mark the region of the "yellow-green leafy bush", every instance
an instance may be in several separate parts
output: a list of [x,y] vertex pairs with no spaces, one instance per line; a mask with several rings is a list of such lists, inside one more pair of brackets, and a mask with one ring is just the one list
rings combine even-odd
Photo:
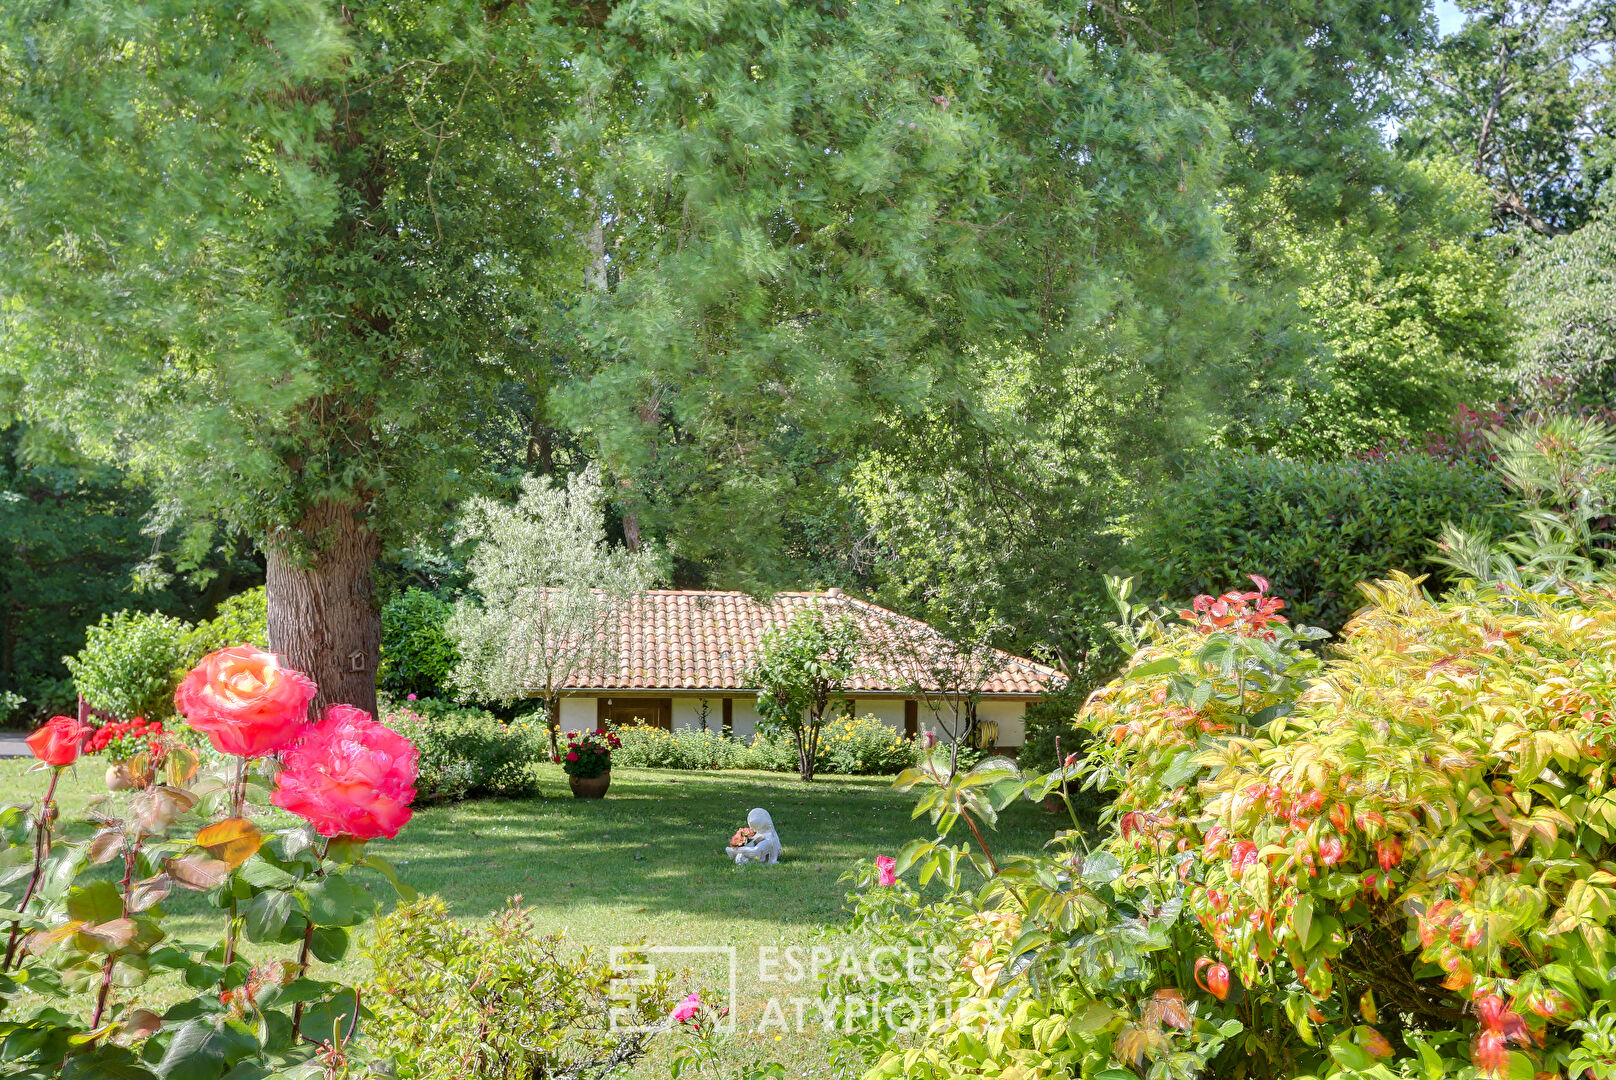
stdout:
[[[858,928],[873,941],[908,941],[945,960],[947,993],[967,1004],[911,1034],[874,1019],[855,1038],[873,1064],[869,1077],[1084,1077],[1107,1080],[1219,1077],[1570,1077],[1608,1080],[1615,1043],[1616,797],[1609,785],[1616,749],[1616,588],[1589,588],[1555,596],[1477,589],[1438,603],[1401,575],[1367,590],[1371,604],[1322,658],[1281,619],[1261,580],[1256,591],[1200,599],[1182,622],[1159,626],[1122,676],[1093,695],[1081,719],[1091,737],[1089,756],[1039,777],[992,760],[959,777],[922,767],[900,777],[938,824],[939,837],[907,845],[887,872],[943,879],[954,891],[935,904],[863,871]],[[1009,800],[1058,794],[1075,775],[1115,793],[1098,837],[1072,823],[1040,856],[993,859],[988,827]],[[957,822],[969,824],[967,844],[950,839]]]
[[399,1080],[530,1080],[543,1077],[600,1076],[639,1058],[670,1005],[666,977],[633,985],[587,950],[569,947],[560,934],[538,932],[529,914],[514,901],[485,924],[451,919],[443,901],[434,895],[402,906],[380,920],[366,953],[374,972],[362,995],[374,1013],[366,1029],[376,1054],[395,1063]]

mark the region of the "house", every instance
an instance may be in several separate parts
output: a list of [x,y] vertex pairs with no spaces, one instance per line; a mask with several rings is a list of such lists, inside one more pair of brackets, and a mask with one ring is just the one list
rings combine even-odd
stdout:
[[[705,728],[747,739],[757,730],[756,689],[745,681],[766,631],[815,606],[831,619],[845,615],[855,622],[865,643],[847,692],[856,715],[870,714],[911,737],[928,730],[946,740],[952,716],[938,693],[918,694],[915,666],[903,663],[883,641],[947,641],[926,624],[831,589],[824,592],[781,592],[764,602],[743,592],[655,590],[634,596],[614,613],[606,631],[606,660],[595,670],[573,676],[561,686],[560,719],[564,731],[638,721],[665,728]],[[1027,659],[996,651],[987,661],[977,711],[979,742],[1011,753],[1022,744],[1026,705],[1065,681],[1059,671]]]

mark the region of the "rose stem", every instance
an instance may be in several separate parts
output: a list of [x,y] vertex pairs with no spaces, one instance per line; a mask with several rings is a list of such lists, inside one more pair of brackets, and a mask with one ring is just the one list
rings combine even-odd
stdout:
[[[236,898],[232,889],[229,911],[224,958],[224,964],[227,969],[235,957],[238,930],[237,921],[238,911]],[[248,762],[245,757],[239,761],[232,793],[232,816],[237,819],[244,817],[245,786]]]
[[[63,767],[59,766],[54,768],[45,793],[40,817],[35,836],[35,854],[32,872],[19,908],[19,913],[25,913],[37,887],[41,875],[43,862],[49,851],[52,824],[55,816],[54,793]],[[3,965],[0,970],[10,970],[14,961],[20,930],[20,921],[12,921]]]
[[[298,959],[298,979],[306,973],[308,967],[314,924],[309,920],[305,929]],[[293,1042],[299,1037],[301,1020],[305,1003],[299,1000],[294,1007],[293,1024]],[[319,855],[320,866],[315,871],[317,877],[325,876],[323,865],[332,839],[327,838],[321,848]]]
[[[110,951],[104,965],[102,980],[90,1026],[92,1031],[99,1028],[109,995],[116,958],[116,954]],[[121,884],[122,906],[121,910],[122,918],[127,919],[130,914],[129,904],[130,890],[138,844],[138,839],[135,844],[125,843],[125,871]]]

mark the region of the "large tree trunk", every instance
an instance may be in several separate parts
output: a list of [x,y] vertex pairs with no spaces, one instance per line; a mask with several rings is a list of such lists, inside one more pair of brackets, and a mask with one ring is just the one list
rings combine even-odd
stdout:
[[267,546],[268,633],[271,646],[288,664],[310,675],[319,686],[315,709],[334,703],[347,703],[373,713],[377,710],[376,675],[380,640],[380,619],[373,593],[372,570],[380,551],[379,541],[355,504],[326,501],[311,507],[295,532],[302,545],[272,540]]

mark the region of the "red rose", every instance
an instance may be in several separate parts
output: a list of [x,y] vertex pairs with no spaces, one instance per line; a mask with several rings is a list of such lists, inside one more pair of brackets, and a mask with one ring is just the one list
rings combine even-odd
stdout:
[[575,761],[579,760],[579,754],[575,751],[569,751],[566,755],[566,761]]
[[283,666],[276,655],[243,645],[211,653],[187,674],[175,694],[176,707],[192,727],[205,734],[219,752],[245,757],[258,757],[280,749],[296,739],[307,724],[308,704],[316,694],[316,686],[304,673]]
[[309,725],[301,740],[287,752],[270,802],[309,821],[322,836],[344,835],[363,840],[395,836],[411,817],[410,802],[415,798],[418,754],[410,740],[371,718],[370,714],[350,705],[331,705],[317,724]]
[[52,766],[61,767],[71,764],[78,758],[84,738],[90,734],[90,729],[71,716],[59,715],[52,718],[27,738],[26,742],[34,756],[39,760]]

